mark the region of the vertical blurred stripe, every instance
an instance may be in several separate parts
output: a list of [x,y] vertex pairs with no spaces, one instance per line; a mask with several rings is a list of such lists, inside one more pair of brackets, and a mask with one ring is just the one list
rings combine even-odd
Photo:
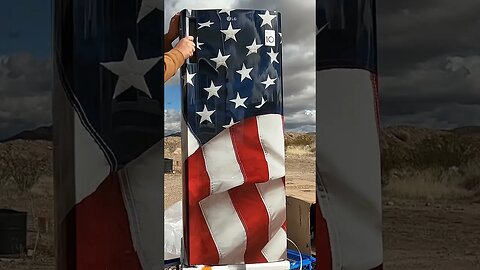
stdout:
[[164,127],[163,90],[163,0],[127,0],[123,1],[107,0],[98,1],[68,0],[53,0],[53,18],[54,87],[53,96],[55,215],[57,269],[81,270],[112,269],[163,269],[163,203],[163,131]]
[[379,123],[375,0],[317,0],[316,14],[317,36],[316,40],[317,92],[316,98],[317,154],[317,206],[316,228],[317,270],[342,269],[380,269],[383,263],[381,186],[379,136]]

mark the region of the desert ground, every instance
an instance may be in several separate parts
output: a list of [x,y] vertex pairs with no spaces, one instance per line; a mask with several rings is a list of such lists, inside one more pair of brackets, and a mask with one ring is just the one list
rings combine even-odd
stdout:
[[[466,132],[446,133],[407,128],[383,129],[381,140],[382,150],[383,176],[384,269],[469,269],[477,269],[480,264],[480,186],[480,163],[475,163],[476,157],[466,152],[476,150],[474,146],[480,146],[480,133]],[[39,234],[38,244],[34,254],[38,226],[32,215],[53,222],[53,183],[50,169],[44,168],[42,176],[27,192],[20,194],[17,187],[10,181],[0,180],[0,208],[8,208],[29,212],[28,227],[28,243],[29,255],[21,258],[0,258],[0,270],[24,270],[29,269],[54,270],[54,250],[53,229],[49,226]],[[287,133],[286,138],[287,194],[298,190],[314,194],[315,168],[315,151],[314,134]],[[165,208],[181,199],[181,163],[180,138],[168,136],[165,140],[165,157],[174,159],[174,173],[165,174]],[[13,148],[17,152],[26,152],[51,165],[52,143],[47,141],[34,141],[16,140],[0,145],[0,153],[7,147]],[[467,160],[458,161],[458,151],[465,152]],[[449,161],[445,164],[435,159],[439,155],[444,155]],[[459,142],[469,144],[469,149],[454,145]],[[421,144],[427,148],[417,152]],[[411,164],[404,164],[402,160],[411,160]],[[427,142],[435,141],[430,149]]]

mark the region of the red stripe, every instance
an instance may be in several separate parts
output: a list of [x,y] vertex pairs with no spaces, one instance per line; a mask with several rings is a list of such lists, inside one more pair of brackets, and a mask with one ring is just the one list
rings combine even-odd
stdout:
[[230,133],[237,158],[239,164],[245,179],[245,183],[259,183],[268,181],[269,177],[268,166],[262,146],[259,137],[256,117],[252,117],[230,128]]
[[371,79],[373,91],[374,100],[375,116],[377,127],[378,133],[380,130],[380,105],[379,96],[378,81],[378,77],[376,74],[372,73],[371,74]]
[[188,218],[188,223],[186,226],[188,238],[187,254],[189,259],[188,262],[191,265],[217,265],[219,262],[219,254],[201,210],[199,202],[210,195],[210,181],[207,173],[203,156],[202,148],[198,148],[196,152],[186,159],[186,168],[184,178],[186,176],[188,188],[186,192],[188,203],[188,208],[187,212]]
[[[284,220],[286,221],[282,224],[282,227],[286,233],[287,231],[287,220]],[[282,180],[284,189],[286,189],[286,181],[285,177],[282,177]]]
[[328,229],[326,221],[323,216],[321,211],[319,202],[317,201],[315,208],[316,208],[316,215],[315,213],[316,221],[315,228],[316,228],[315,232],[316,252],[316,270],[332,270],[332,257]]
[[233,204],[242,222],[246,232],[247,242],[245,256],[245,263],[258,263],[267,262],[261,251],[268,242],[269,240],[269,216],[267,210],[255,184],[245,184],[228,191]]
[[76,265],[75,270],[131,269],[133,270],[142,269],[137,255],[133,246],[127,213],[124,204],[118,174],[113,172],[102,183],[97,190],[74,207],[73,213],[74,213],[76,232]]

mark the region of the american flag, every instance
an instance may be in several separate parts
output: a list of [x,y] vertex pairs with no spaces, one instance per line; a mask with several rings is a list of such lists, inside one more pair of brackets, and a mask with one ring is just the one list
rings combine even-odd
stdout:
[[185,227],[186,258],[189,265],[216,265],[272,262],[286,259],[286,228],[285,173],[282,78],[282,41],[280,12],[265,10],[185,10],[182,12],[183,34],[193,35],[196,41],[197,51],[182,70],[183,102],[183,121],[182,130],[185,159],[184,169]]
[[316,112],[317,138],[318,142],[317,153],[317,199],[316,242],[317,270],[346,269],[383,269],[382,234],[382,219],[380,153],[378,132],[379,124],[378,101],[376,15],[375,0],[316,0],[316,22],[317,28],[316,47],[317,85]]
[[55,42],[56,87],[54,104],[56,135],[56,147],[57,217],[59,221],[59,269],[159,269],[163,266],[161,251],[163,247],[163,170],[163,64],[163,41],[164,29],[163,0],[101,0],[66,0],[55,2]]

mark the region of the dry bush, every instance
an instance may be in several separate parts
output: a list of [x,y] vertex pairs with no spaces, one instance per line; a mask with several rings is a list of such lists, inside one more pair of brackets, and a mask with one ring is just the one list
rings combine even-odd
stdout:
[[289,156],[314,156],[315,154],[315,150],[312,151],[312,147],[311,147],[308,145],[299,146],[301,145],[296,145],[294,146],[287,146],[286,149],[286,155]]
[[164,141],[165,153],[172,153],[176,151],[177,149],[181,147],[181,142],[180,138],[174,137],[166,137]]
[[459,169],[464,176],[464,180],[462,184],[463,187],[468,190],[476,192],[480,192],[480,161],[478,160],[474,160],[459,168]]
[[480,189],[480,152],[478,138],[450,133],[437,134],[433,136],[425,136],[414,141],[406,134],[394,135],[399,141],[394,141],[382,144],[382,184],[386,195],[408,198],[423,198],[427,199],[458,198],[471,196]]
[[467,190],[478,191],[480,192],[480,177],[478,174],[477,176],[473,176],[469,178],[466,179],[464,183],[464,186]]
[[438,166],[446,169],[455,166],[461,166],[468,163],[479,155],[475,149],[471,148],[471,142],[460,136],[453,135],[444,136],[437,138],[430,138],[422,141],[417,149],[414,161],[417,166],[421,168],[429,168],[434,166]]
[[463,177],[459,172],[452,170],[445,170],[439,167],[420,170],[409,169],[401,170],[397,170],[386,176],[389,180],[384,189],[385,195],[402,198],[416,198],[432,200],[441,199],[452,199],[465,198],[471,196],[472,192],[462,187]]
[[8,180],[13,183],[18,193],[26,193],[36,184],[42,175],[49,171],[49,167],[48,160],[30,152],[20,151],[9,144],[4,145],[2,153],[0,155],[0,163],[2,167],[2,173],[4,180]]
[[393,170],[413,169],[420,170],[424,170],[432,168],[438,168],[446,170],[453,167],[462,167],[479,157],[480,153],[479,149],[472,144],[471,138],[454,134],[435,136],[429,137],[410,147],[402,147],[402,145],[392,145],[382,148],[381,154],[382,168],[382,175],[388,175]]
[[316,142],[316,138],[315,135],[309,134],[291,134],[288,137],[289,133],[285,138],[285,146],[304,146],[308,145],[311,147],[315,146]]
[[4,154],[2,150],[0,153],[0,187],[4,187],[9,179],[9,174],[7,170],[7,166],[3,156]]

